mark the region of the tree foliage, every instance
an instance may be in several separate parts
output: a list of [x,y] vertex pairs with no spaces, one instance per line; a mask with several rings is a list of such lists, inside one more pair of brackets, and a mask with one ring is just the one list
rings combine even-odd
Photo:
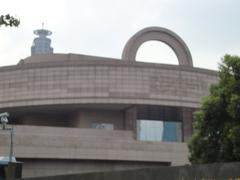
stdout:
[[6,15],[0,15],[0,26],[5,25],[5,26],[16,27],[20,24],[20,20],[8,14]]
[[240,57],[236,56],[225,55],[223,59],[222,63],[219,68],[219,83],[210,87],[210,95],[204,99],[200,110],[194,114],[194,131],[193,135],[188,144],[190,154],[189,158],[190,162],[195,163],[206,163],[221,162],[240,161]]

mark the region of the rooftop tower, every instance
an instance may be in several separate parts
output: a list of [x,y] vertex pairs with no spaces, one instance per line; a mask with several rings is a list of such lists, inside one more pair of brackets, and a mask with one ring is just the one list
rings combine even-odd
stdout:
[[31,48],[31,55],[40,54],[53,54],[53,48],[51,46],[51,39],[47,38],[48,35],[49,37],[52,33],[51,31],[47,30],[42,28],[42,29],[35,30],[34,33],[34,34],[40,36],[38,37],[33,40],[33,44]]

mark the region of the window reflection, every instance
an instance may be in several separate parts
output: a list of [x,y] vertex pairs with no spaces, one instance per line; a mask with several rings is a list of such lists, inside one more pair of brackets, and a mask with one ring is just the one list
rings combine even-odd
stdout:
[[161,121],[143,120],[138,120],[137,123],[137,131],[138,139],[144,141],[155,141],[174,142],[182,142],[182,124],[181,122],[167,121]]

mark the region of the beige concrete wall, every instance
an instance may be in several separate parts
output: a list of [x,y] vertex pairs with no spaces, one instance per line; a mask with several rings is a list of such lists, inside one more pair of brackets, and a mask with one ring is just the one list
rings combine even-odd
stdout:
[[[112,60],[100,58],[94,57],[82,56],[55,55],[49,56],[45,55],[41,58],[49,58],[60,57],[61,61],[52,61],[41,63],[23,63],[16,66],[6,67],[0,68],[0,108],[20,106],[48,105],[55,104],[73,104],[96,103],[102,103],[109,104],[113,103],[134,104],[147,104],[166,105],[190,107],[198,107],[202,97],[208,94],[208,89],[210,85],[217,82],[217,73],[213,71],[181,66],[134,62],[129,62],[117,60]],[[31,57],[30,60],[34,61],[35,57]]]
[[[14,153],[16,157],[21,158],[48,159],[69,159],[101,160],[129,161],[148,162],[170,162],[174,165],[180,165],[188,162],[187,153],[187,147],[185,143],[150,142],[135,141],[133,132],[129,131],[89,129],[67,128],[59,128],[36,126],[14,126]],[[0,154],[8,153],[8,137],[0,132]]]
[[43,159],[21,159],[21,158],[18,160],[24,162],[23,171],[23,177],[37,177],[44,176],[73,174],[76,173],[102,172],[110,171],[136,169],[149,167],[164,166],[167,164],[154,162],[153,163],[149,162],[142,162],[120,161],[107,161],[85,160],[61,160],[47,159],[49,160]]

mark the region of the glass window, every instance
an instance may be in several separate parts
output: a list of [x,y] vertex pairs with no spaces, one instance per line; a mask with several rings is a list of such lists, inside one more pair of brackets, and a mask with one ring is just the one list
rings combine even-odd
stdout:
[[113,124],[107,123],[92,123],[92,128],[97,129],[102,129],[113,130],[114,128]]
[[182,126],[181,122],[167,121],[161,121],[143,120],[138,120],[137,123],[137,135],[139,140],[148,141],[156,141],[175,142],[182,142]]

